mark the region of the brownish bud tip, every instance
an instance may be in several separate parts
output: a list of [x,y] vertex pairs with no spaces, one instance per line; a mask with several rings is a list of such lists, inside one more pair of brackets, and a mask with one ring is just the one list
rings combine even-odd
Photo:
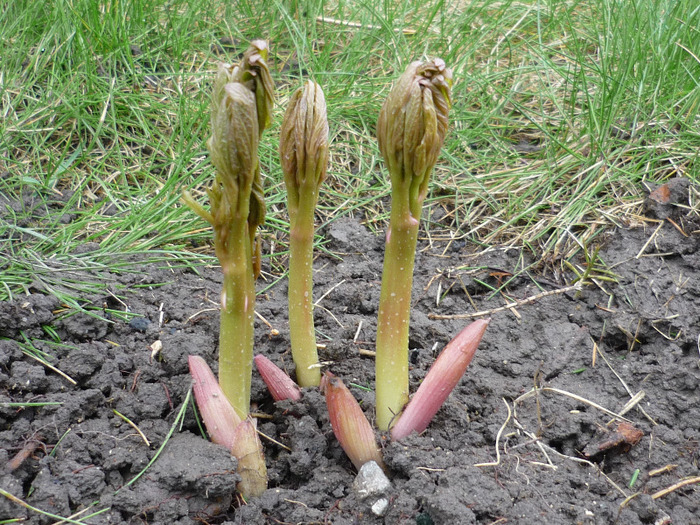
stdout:
[[263,40],[254,40],[244,54],[241,64],[239,81],[241,82],[255,94],[257,109],[257,114],[260,134],[270,125],[274,99],[274,83],[267,64],[268,52],[267,42]]
[[296,90],[289,103],[284,118],[280,138],[280,159],[288,190],[299,192],[301,187],[305,185],[315,188],[324,180],[326,176],[328,157],[328,141],[329,131],[327,117],[327,111],[324,93],[320,86],[312,81],[307,81],[304,86]]
[[426,194],[429,176],[436,162],[447,132],[449,111],[451,103],[452,72],[440,58],[425,62],[413,62],[399,78],[387,97],[381,110],[377,126],[377,135],[380,149],[392,178],[392,183],[402,181],[411,184],[412,198],[420,198],[421,204]]
[[[239,197],[247,202],[257,167],[257,152],[259,137],[255,106],[255,99],[252,93],[239,83],[229,83],[224,86],[218,109],[213,114],[212,135],[207,143],[213,163],[217,171],[217,181],[220,186],[214,186],[212,192],[222,194],[212,199],[212,211],[215,215],[224,209],[239,209]],[[216,204],[220,204],[220,210],[215,209]]]

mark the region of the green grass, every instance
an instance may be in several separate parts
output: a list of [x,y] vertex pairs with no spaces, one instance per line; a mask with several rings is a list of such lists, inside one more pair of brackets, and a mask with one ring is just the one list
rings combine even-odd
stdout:
[[[433,180],[427,206],[445,208],[445,218],[429,227],[449,231],[478,245],[503,244],[525,246],[556,261],[591,243],[608,226],[639,222],[645,186],[679,175],[699,179],[700,123],[700,8],[695,0],[485,1],[406,0],[399,2],[289,0],[96,2],[80,0],[40,3],[16,0],[0,7],[0,282],[0,299],[8,300],[34,289],[48,290],[72,308],[82,308],[79,296],[98,292],[114,280],[111,272],[134,272],[133,255],[140,254],[162,266],[215,264],[209,228],[178,200],[184,188],[200,198],[213,170],[207,154],[209,88],[217,60],[236,61],[250,39],[268,38],[278,103],[272,128],[262,137],[261,160],[267,183],[268,218],[263,235],[277,246],[272,268],[275,273],[286,250],[287,215],[276,142],[286,100],[307,75],[325,87],[332,137],[330,173],[318,208],[322,223],[347,215],[357,216],[378,232],[387,221],[389,186],[374,136],[377,115],[390,86],[408,62],[426,55],[442,57],[454,71],[455,82],[451,130]],[[689,205],[698,213],[697,192]]]

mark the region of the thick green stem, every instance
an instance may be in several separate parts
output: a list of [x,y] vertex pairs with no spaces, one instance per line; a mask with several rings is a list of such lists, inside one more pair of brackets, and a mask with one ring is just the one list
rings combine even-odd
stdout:
[[313,280],[312,276],[313,260],[314,214],[318,191],[318,186],[307,187],[301,186],[297,210],[290,209],[291,221],[289,275],[289,317],[292,354],[296,367],[297,382],[301,387],[319,386],[321,378],[316,343],[313,314]]
[[246,218],[234,220],[222,248],[218,253],[224,275],[221,303],[219,350],[219,381],[221,388],[239,416],[244,419],[249,411],[254,335],[255,286],[252,265],[250,239]]
[[392,198],[392,205],[389,231],[387,235],[378,318],[376,348],[376,402],[377,424],[380,430],[388,430],[408,400],[408,343],[412,282],[419,222],[411,213],[408,203],[407,193],[394,187],[394,197],[403,193],[403,198]]

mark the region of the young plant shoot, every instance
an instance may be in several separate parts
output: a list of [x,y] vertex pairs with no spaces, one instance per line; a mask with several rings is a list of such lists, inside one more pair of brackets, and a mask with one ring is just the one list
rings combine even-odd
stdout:
[[211,120],[212,134],[207,143],[216,174],[211,187],[206,190],[210,201],[210,210],[206,210],[186,191],[183,197],[185,202],[201,217],[211,224],[214,230],[215,251],[224,275],[221,302],[219,349],[219,384],[241,419],[248,415],[253,353],[254,310],[255,300],[255,276],[260,263],[259,247],[255,240],[257,226],[264,222],[265,208],[258,156],[258,146],[261,133],[270,121],[273,85],[266,62],[267,46],[264,41],[254,41],[244,55],[240,65],[220,64],[213,88],[211,107]]
[[392,440],[398,441],[414,432],[419,433],[426,429],[432,419],[464,374],[473,357],[491,319],[475,321],[466,327],[455,337],[451,340],[438,357],[409,403],[391,430]]
[[330,422],[335,436],[355,467],[359,471],[362,466],[369,461],[375,461],[380,467],[384,468],[381,452],[376,442],[374,432],[361,407],[350,391],[339,378],[335,377],[332,373],[326,371],[321,382],[321,390],[325,395]]
[[431,61],[411,63],[390,92],[380,112],[377,129],[379,147],[389,172],[392,188],[390,223],[387,234],[378,319],[376,346],[376,392],[377,424],[381,430],[387,431],[408,400],[408,335],[414,262],[421,209],[427,193],[430,176],[437,161],[448,127],[448,116],[451,103],[452,73],[439,58]]
[[275,401],[289,400],[294,401],[298,401],[302,398],[301,390],[297,384],[281,369],[269,359],[262,355],[258,354],[253,358],[257,368],[270,393]]
[[321,87],[314,82],[309,81],[293,94],[283,120],[280,139],[280,160],[286,185],[290,228],[289,289],[288,293],[290,334],[292,354],[296,367],[297,381],[301,387],[318,386],[321,378],[317,351],[313,315],[312,278],[314,225],[314,213],[318,199],[320,186],[326,176],[328,156],[328,124],[325,98]]
[[215,443],[225,446],[238,461],[237,471],[241,479],[236,488],[244,499],[260,496],[267,488],[267,472],[260,440],[257,434],[253,420],[249,417],[244,420],[240,418],[224,394],[211,370],[203,358],[191,355],[188,359],[190,373],[193,379],[193,389],[197,405],[211,439]]

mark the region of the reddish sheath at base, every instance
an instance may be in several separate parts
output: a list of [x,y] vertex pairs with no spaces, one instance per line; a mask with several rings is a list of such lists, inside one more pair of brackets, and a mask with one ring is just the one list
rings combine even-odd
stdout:
[[383,469],[384,465],[379,448],[376,443],[374,432],[362,409],[357,401],[342,381],[327,371],[321,379],[321,390],[325,395],[331,426],[337,439],[355,467],[358,471],[367,462],[373,460]]
[[254,358],[256,366],[262,378],[266,384],[272,396],[275,401],[280,401],[288,399],[294,401],[299,401],[301,398],[301,389],[287,374],[269,359],[262,355],[258,354]]
[[472,359],[491,319],[484,319],[475,321],[462,330],[458,335],[449,342],[433,364],[425,378],[396,423],[391,430],[391,436],[393,440],[398,441],[409,435],[414,431],[419,433],[426,429],[432,419],[465,372]]

